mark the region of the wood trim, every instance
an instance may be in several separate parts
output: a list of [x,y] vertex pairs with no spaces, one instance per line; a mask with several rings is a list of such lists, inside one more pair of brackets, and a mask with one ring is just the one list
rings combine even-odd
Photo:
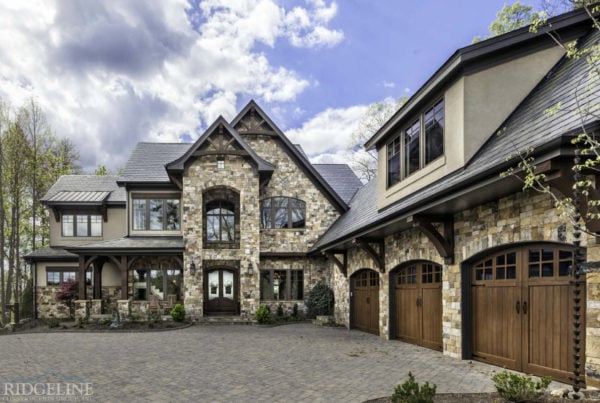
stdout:
[[[384,243],[383,239],[378,239],[370,238],[366,239],[360,238],[356,238],[353,242],[355,245],[364,251],[373,259],[381,273],[385,273],[385,264]],[[379,251],[377,251],[370,245],[375,244],[378,246]]]
[[[454,258],[454,253],[453,249],[454,243],[453,219],[451,216],[442,218],[442,219],[423,216],[415,216],[412,218],[413,226],[422,232],[433,244],[438,252],[444,259],[446,264],[453,264]],[[432,224],[432,222],[443,222],[443,234],[440,233]]]
[[332,262],[333,264],[337,266],[345,278],[347,278],[347,253],[346,251],[338,252],[338,254],[341,254],[343,260],[341,261],[335,256],[336,252],[326,252],[324,253],[328,260]]
[[244,150],[222,149],[220,150],[207,150],[197,151],[192,154],[193,157],[199,157],[215,155],[230,155],[241,156],[245,157],[246,156],[250,156],[248,152]]

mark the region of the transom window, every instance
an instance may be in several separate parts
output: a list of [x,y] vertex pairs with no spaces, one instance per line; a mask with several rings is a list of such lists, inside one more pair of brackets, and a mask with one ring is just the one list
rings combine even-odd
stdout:
[[298,199],[286,197],[272,197],[261,200],[261,228],[305,228],[306,207],[305,202]]
[[62,223],[62,237],[98,237],[102,236],[102,215],[78,214],[63,214],[61,219]]
[[444,100],[442,99],[429,109],[422,114],[406,128],[404,129],[402,133],[387,144],[387,186],[390,187],[399,182],[406,177],[421,169],[444,154]]
[[303,270],[260,270],[260,300],[303,300]]
[[206,237],[207,241],[232,242],[235,240],[235,207],[233,203],[222,200],[216,200],[207,203],[206,208]]
[[46,268],[47,279],[46,277],[47,282],[47,286],[57,286],[71,279],[76,280],[77,278],[77,272],[75,268]]
[[133,199],[133,230],[154,231],[174,231],[180,229],[180,200],[169,198],[144,198],[141,197]]

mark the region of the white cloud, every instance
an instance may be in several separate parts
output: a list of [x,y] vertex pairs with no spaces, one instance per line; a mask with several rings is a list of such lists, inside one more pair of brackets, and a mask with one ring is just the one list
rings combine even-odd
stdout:
[[333,46],[343,39],[343,32],[327,27],[337,12],[337,3],[320,0],[307,1],[301,6],[285,8],[279,0],[203,0],[194,8],[184,0],[149,2],[141,0],[101,2],[73,1],[17,1],[0,3],[0,69],[0,98],[17,107],[33,96],[46,113],[57,135],[70,137],[79,148],[83,165],[89,168],[101,163],[115,169],[123,166],[127,155],[136,141],[177,141],[186,133],[194,135],[221,114],[229,119],[235,114],[238,99],[251,97],[270,103],[288,103],[312,83],[285,65],[274,66],[266,55],[255,50],[258,43],[273,47],[281,40],[289,41],[292,46],[313,47]]
[[333,155],[342,156],[342,151],[351,147],[353,133],[357,128],[360,121],[363,117],[369,106],[359,105],[346,108],[334,109],[330,108],[318,114],[303,124],[301,128],[292,129],[287,131],[288,137],[295,143],[300,143],[306,152],[311,158],[321,154],[327,154],[334,158]]
[[387,81],[383,81],[383,86],[386,88],[393,88],[395,87],[395,83],[393,82]]

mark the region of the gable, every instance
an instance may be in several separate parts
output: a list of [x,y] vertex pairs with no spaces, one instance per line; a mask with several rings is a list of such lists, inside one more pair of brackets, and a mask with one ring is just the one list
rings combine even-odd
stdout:
[[338,195],[330,185],[313,166],[303,154],[284,134],[257,104],[252,99],[231,123],[231,125],[241,136],[258,135],[268,136],[274,138],[290,157],[293,161],[309,179],[314,186],[317,187],[339,212],[344,212],[348,210],[348,206],[344,200]]

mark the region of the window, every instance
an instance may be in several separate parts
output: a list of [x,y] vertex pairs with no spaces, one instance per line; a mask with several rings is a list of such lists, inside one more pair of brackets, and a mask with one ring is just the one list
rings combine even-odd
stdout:
[[404,129],[402,133],[387,144],[387,186],[390,187],[399,182],[403,179],[424,167],[443,155],[444,151],[444,100],[442,99],[429,109],[422,114],[406,128]]
[[303,300],[303,270],[260,270],[260,296],[261,300]]
[[305,228],[305,223],[306,209],[304,201],[298,199],[285,197],[274,197],[261,200],[261,228]]
[[47,279],[46,277],[47,282],[47,286],[57,286],[71,279],[76,280],[77,278],[77,270],[74,268],[46,268]]
[[73,214],[62,214],[62,233],[63,237],[98,237],[102,236],[102,215]]
[[152,231],[174,231],[180,229],[180,199],[154,198],[135,198],[133,201],[133,230]]
[[235,207],[233,203],[222,200],[216,200],[207,203],[206,222],[206,237],[207,241],[232,242],[235,240]]
[[224,169],[225,167],[225,163],[224,158],[220,157],[218,158],[217,159],[217,169]]
[[136,269],[130,271],[130,277],[133,283],[133,296],[134,300],[148,300],[151,295],[156,297],[160,300],[168,300],[170,296],[175,296],[175,300],[180,300],[182,287],[183,277],[181,269],[152,270],[150,269]]

